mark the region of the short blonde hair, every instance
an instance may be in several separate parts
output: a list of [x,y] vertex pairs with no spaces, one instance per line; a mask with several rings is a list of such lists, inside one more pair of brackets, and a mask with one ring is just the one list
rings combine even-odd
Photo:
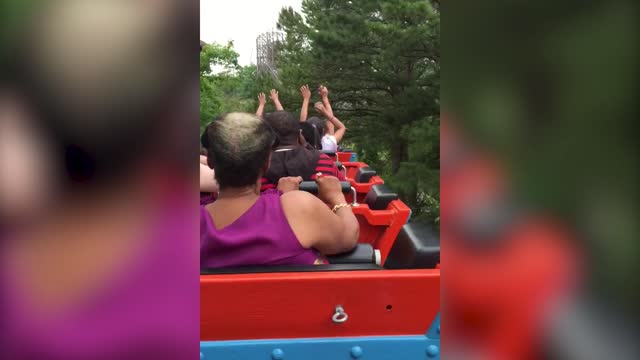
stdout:
[[265,121],[253,114],[235,112],[223,115],[215,119],[206,129],[208,144],[207,154],[209,166],[215,170],[217,179],[221,189],[228,187],[242,187],[255,184],[261,174],[266,167],[275,139],[273,131]]

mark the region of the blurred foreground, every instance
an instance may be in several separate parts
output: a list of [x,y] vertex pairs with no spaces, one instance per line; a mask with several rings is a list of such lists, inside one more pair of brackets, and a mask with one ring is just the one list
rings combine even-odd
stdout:
[[198,266],[196,190],[196,147],[192,145],[198,137],[198,20],[198,2],[179,0],[137,1],[60,0],[56,1],[7,1],[0,13],[1,34],[0,131],[0,323],[0,357],[6,359],[195,359],[198,355]]
[[443,115],[441,137],[441,207],[443,322],[443,359],[639,359],[640,355],[637,342],[640,296],[637,186],[639,182],[637,129],[638,41],[637,1],[470,2],[443,3],[444,35]]

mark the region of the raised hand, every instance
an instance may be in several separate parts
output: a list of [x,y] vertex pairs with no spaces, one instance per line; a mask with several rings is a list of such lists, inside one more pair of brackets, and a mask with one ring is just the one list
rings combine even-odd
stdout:
[[279,99],[279,94],[277,90],[275,89],[271,89],[270,94],[270,99],[274,102],[278,101]]
[[303,85],[300,89],[301,94],[303,98],[303,102],[302,104],[300,116],[300,121],[304,123],[307,119],[308,115],[308,108],[311,96],[311,90],[310,90],[308,85]]
[[259,106],[264,106],[266,103],[266,97],[265,93],[260,93],[258,94]]
[[301,94],[303,98],[303,99],[308,100],[311,98],[311,92],[308,86],[309,85],[303,85],[300,89]]
[[276,108],[276,110],[281,111],[283,111],[284,110],[279,100],[278,94],[279,95],[278,91],[276,89],[272,89],[270,92],[270,98],[273,102]]
[[320,95],[323,99],[328,97],[329,93],[328,88],[323,85],[321,85],[319,89],[319,93]]
[[259,93],[258,96],[259,105],[257,111],[256,110],[256,114],[258,117],[262,117],[263,115],[264,110],[266,102],[266,95],[263,93]]

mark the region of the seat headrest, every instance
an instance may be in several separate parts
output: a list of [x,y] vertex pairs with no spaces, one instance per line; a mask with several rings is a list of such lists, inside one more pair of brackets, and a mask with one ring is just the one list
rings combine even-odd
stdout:
[[440,240],[439,236],[430,225],[422,223],[410,223],[403,226],[394,243],[385,262],[384,267],[388,269],[431,269],[436,267],[440,262]]
[[367,166],[358,169],[354,179],[357,183],[365,183],[369,182],[371,178],[377,174],[375,170]]
[[372,186],[367,194],[364,201],[372,210],[384,210],[388,207],[389,203],[399,198],[397,193],[392,192],[388,187],[383,184],[379,184]]

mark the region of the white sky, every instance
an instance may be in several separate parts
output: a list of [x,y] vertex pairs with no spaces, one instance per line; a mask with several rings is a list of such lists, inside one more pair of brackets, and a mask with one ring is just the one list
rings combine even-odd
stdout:
[[244,66],[256,62],[256,39],[259,34],[276,28],[279,13],[282,7],[292,6],[298,13],[301,9],[302,0],[200,0],[200,39],[208,43],[215,42],[225,45],[229,40],[233,40],[235,49],[240,55],[239,63]]

